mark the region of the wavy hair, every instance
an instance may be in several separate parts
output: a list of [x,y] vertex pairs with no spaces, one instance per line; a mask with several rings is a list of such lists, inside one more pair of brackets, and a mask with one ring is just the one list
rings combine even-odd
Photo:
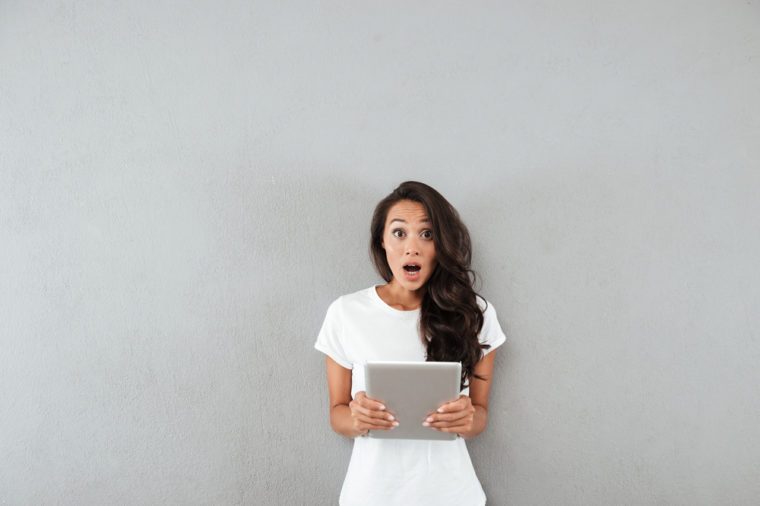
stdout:
[[424,183],[406,180],[376,205],[371,222],[370,256],[377,271],[386,282],[390,282],[393,277],[382,243],[388,211],[396,203],[403,200],[411,200],[423,205],[431,222],[437,265],[424,286],[420,311],[419,329],[421,338],[427,350],[426,361],[445,361],[462,362],[462,371],[460,390],[469,385],[470,378],[488,379],[474,373],[475,364],[483,357],[481,349],[489,349],[490,345],[480,344],[478,337],[484,322],[483,312],[477,302],[478,295],[474,289],[476,274],[471,268],[471,243],[469,233],[455,208],[437,191]]

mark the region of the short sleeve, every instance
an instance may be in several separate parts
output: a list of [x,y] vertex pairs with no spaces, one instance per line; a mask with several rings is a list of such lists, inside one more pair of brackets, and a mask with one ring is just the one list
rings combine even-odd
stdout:
[[347,357],[343,344],[342,323],[339,298],[329,306],[323,323],[314,346],[316,349],[329,356],[337,363],[343,367],[349,369],[353,369],[353,364]]
[[500,346],[506,341],[506,337],[499,323],[494,306],[490,302],[486,302],[487,307],[484,311],[484,323],[479,336],[479,340],[481,344],[489,344],[491,348],[483,349],[483,357]]

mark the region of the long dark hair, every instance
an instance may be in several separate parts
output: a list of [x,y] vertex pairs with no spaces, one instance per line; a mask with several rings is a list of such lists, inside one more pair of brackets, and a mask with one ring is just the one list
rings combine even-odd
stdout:
[[420,336],[427,350],[426,361],[450,361],[462,363],[462,377],[459,389],[465,388],[472,377],[483,380],[488,379],[474,373],[475,366],[482,357],[481,349],[488,349],[491,345],[480,344],[478,337],[484,322],[483,312],[477,302],[478,295],[473,288],[476,280],[476,274],[471,268],[471,243],[469,233],[455,208],[437,191],[424,183],[406,180],[376,205],[371,224],[370,255],[377,271],[386,282],[390,282],[393,277],[382,243],[388,211],[396,203],[403,200],[411,200],[423,205],[431,222],[437,263],[434,271],[423,288],[419,326]]

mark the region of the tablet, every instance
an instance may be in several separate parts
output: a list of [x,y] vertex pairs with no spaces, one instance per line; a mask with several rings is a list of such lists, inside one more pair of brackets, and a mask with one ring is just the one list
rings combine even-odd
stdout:
[[458,434],[438,431],[422,425],[426,417],[443,404],[458,399],[460,391],[461,362],[406,362],[372,361],[365,364],[365,384],[367,396],[381,401],[386,405],[386,410],[393,414],[399,422],[399,426],[391,430],[370,430],[367,437],[383,439],[455,440]]

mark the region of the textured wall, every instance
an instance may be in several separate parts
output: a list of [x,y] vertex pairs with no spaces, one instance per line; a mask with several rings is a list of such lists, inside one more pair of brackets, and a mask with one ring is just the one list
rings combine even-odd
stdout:
[[147,2],[2,1],[0,9],[0,505],[191,504],[336,504],[352,443],[329,429],[323,356],[311,348],[328,304],[334,297],[378,282],[366,254],[369,218],[375,202],[404,179],[420,179],[437,187],[457,206],[472,232],[482,291],[496,306],[510,342],[499,350],[488,431],[468,445],[491,505],[757,504],[760,493],[759,369],[760,243],[760,7],[756,1],[532,2]]

